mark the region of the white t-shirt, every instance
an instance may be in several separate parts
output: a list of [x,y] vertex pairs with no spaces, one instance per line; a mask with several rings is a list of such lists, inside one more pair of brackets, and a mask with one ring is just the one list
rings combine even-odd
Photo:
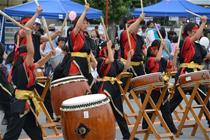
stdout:
[[51,59],[49,61],[53,69],[55,69],[56,66],[60,63],[61,63],[64,57],[64,53],[63,55],[61,48],[57,47],[55,49],[56,53],[55,56],[51,57]]

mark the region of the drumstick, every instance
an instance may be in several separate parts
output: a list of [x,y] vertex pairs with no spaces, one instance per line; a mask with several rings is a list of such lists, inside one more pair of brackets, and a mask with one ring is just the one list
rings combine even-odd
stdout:
[[144,9],[143,6],[144,8],[143,4],[143,0],[140,0],[141,4],[141,9],[142,13],[144,13]]
[[38,0],[34,0],[34,1],[38,8],[38,6],[40,6],[40,4],[38,2]]
[[162,36],[158,28],[156,23],[155,22],[155,26],[159,36],[160,36],[160,39],[163,40]]
[[68,13],[70,12],[67,12],[64,20],[62,24],[61,31],[61,33],[63,33],[65,25],[66,25],[68,17]]
[[87,0],[84,0],[85,4],[87,4]]
[[12,95],[9,90],[7,90],[0,82],[0,88],[2,88],[5,92],[11,96],[12,96]]
[[[158,28],[156,23],[155,22],[155,26],[159,36],[160,36],[161,41],[164,41],[162,36]],[[169,55],[170,53],[167,47],[164,47],[164,48]]]
[[54,50],[54,48],[51,37],[49,33],[48,27],[47,24],[46,20],[42,15],[42,21],[44,28],[45,32],[47,33],[47,37],[48,37],[51,49]]
[[184,10],[187,12],[191,14],[200,18],[201,18],[201,15],[199,15],[189,10]]
[[107,40],[109,40],[109,36],[108,35],[106,26],[105,26],[103,17],[101,15],[100,19],[101,17],[102,26],[103,26],[106,39]]
[[130,37],[128,29],[128,25],[126,23],[126,30],[128,41],[130,51],[132,49]]
[[181,38],[183,26],[181,25],[179,33],[177,46],[179,46]]
[[26,30],[30,30],[30,29],[24,26],[18,22],[8,15],[2,11],[0,9],[0,14],[9,20],[16,25]]

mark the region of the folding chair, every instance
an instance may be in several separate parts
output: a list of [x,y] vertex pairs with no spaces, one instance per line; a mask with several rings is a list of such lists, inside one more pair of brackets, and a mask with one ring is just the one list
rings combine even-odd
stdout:
[[[206,97],[205,100],[203,100],[198,92],[198,90],[200,90],[199,86],[202,85],[210,85],[210,76],[209,71],[205,70],[202,71],[194,72],[193,72],[181,75],[179,78],[178,82],[178,89],[186,105],[185,110],[183,114],[182,118],[178,127],[178,130],[177,137],[179,137],[179,134],[183,128],[190,127],[194,128],[193,129],[191,134],[192,136],[195,135],[198,126],[199,126],[206,140],[209,140],[210,138],[208,135],[208,133],[209,129],[206,129],[201,122],[201,119],[204,113],[206,113],[209,120],[210,118],[210,114],[206,105],[209,99],[210,95],[210,91],[209,89]],[[195,120],[195,124],[185,125],[184,125],[188,114],[190,111],[192,115]],[[189,100],[186,96],[186,91],[191,91],[191,94]],[[192,105],[193,101],[195,100],[197,99],[198,104],[196,105]],[[199,114],[196,114],[195,110],[193,109],[200,109],[200,110]]]
[[129,90],[131,78],[133,77],[133,74],[128,72],[123,72],[117,76],[117,80],[118,79],[124,83],[123,86],[119,84],[120,92],[121,90],[122,100],[127,104],[128,108],[130,111],[129,113],[125,113],[124,111],[124,116],[128,124],[128,125],[132,125],[131,120],[130,122],[129,117],[137,117],[137,114],[136,114],[134,109],[131,104],[127,95],[128,90]]
[[[173,134],[171,132],[163,118],[159,111],[161,105],[165,96],[167,89],[167,85],[162,78],[162,74],[158,72],[159,73],[154,73],[141,76],[131,79],[131,83],[132,89],[130,92],[134,99],[134,100],[138,107],[138,115],[134,126],[132,130],[130,140],[132,140],[137,133],[145,133],[144,140],[147,140],[151,132],[153,133],[156,139],[167,138],[174,140]],[[157,117],[159,118],[160,122],[165,130],[167,132],[163,133],[159,133],[154,126],[154,122]],[[161,93],[161,94],[156,104],[154,102],[152,98],[151,97],[152,91],[156,89],[160,89]],[[144,131],[137,131],[139,125],[142,118],[144,118],[146,121],[148,125],[148,129]],[[139,100],[136,94],[145,94],[145,97],[143,103]],[[149,103],[151,105],[151,109],[147,109],[146,107]],[[147,113],[153,113],[152,117],[150,118]]]

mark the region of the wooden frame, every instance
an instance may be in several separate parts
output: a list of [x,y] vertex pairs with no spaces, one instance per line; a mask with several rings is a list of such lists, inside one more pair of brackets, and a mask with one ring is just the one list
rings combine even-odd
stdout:
[[122,100],[125,101],[125,102],[127,105],[130,111],[129,113],[125,113],[124,111],[124,116],[126,120],[128,125],[132,125],[131,121],[128,119],[131,117],[135,117],[136,119],[137,115],[137,114],[134,109],[130,102],[128,97],[127,94],[128,91],[130,86],[131,79],[133,76],[133,74],[128,72],[123,72],[117,76],[117,80],[118,78],[121,82],[124,78],[127,78],[125,83],[124,88],[120,85],[119,86],[121,92]]
[[[134,99],[134,100],[138,107],[139,108],[137,118],[134,126],[131,132],[131,136],[129,140],[133,140],[135,134],[140,133],[145,133],[144,140],[147,140],[151,132],[153,133],[156,139],[167,138],[174,140],[174,137],[167,125],[159,111],[160,109],[161,103],[162,103],[167,90],[167,85],[164,85],[161,87],[161,94],[157,102],[157,104],[156,105],[151,97],[152,91],[155,89],[160,88],[155,86],[155,83],[152,83],[146,87],[146,93],[141,91],[137,89],[132,89],[131,92],[130,92]],[[162,125],[166,132],[164,133],[159,134],[159,132],[155,129],[154,124],[156,117],[158,117]],[[142,118],[144,118],[148,124],[148,129],[141,131],[137,131],[138,128]],[[136,95],[137,94],[146,94],[145,98],[143,102],[143,103],[140,101]],[[150,104],[152,108],[150,109],[146,109],[146,107],[148,103]],[[153,112],[151,119],[148,115],[149,112]]]
[[[203,101],[201,97],[198,93],[198,90],[199,86],[203,83],[199,81],[197,82],[192,83],[192,89],[191,95],[189,99],[187,98],[183,88],[182,85],[179,85],[178,88],[179,92],[181,95],[183,99],[186,104],[185,110],[183,114],[183,116],[178,127],[177,135],[175,136],[179,137],[181,135],[179,135],[183,128],[187,128],[192,127],[193,129],[191,135],[194,136],[198,127],[199,126],[206,140],[209,140],[210,138],[208,135],[208,133],[209,129],[206,129],[201,122],[201,119],[204,113],[204,111],[207,115],[208,119],[210,119],[210,113],[207,108],[206,105],[209,99],[210,95],[210,90],[208,90],[208,92],[207,96],[204,101]],[[195,120],[195,124],[188,125],[184,125],[185,121],[187,120],[187,116],[190,111]],[[200,105],[198,105],[192,106],[192,102],[196,99],[197,99]],[[198,115],[196,113],[194,110],[194,108],[200,108],[200,111]]]

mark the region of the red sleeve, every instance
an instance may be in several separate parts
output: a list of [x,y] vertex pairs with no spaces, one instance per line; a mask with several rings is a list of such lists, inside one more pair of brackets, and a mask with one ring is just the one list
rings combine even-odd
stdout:
[[[122,37],[121,35],[122,39],[122,40],[121,44],[122,42],[124,49],[124,59],[127,59],[128,55],[129,50],[130,52],[130,47],[129,46],[127,34],[126,30],[122,32]],[[134,49],[135,52],[136,44],[136,40],[132,37],[131,33],[129,37],[130,37],[131,44],[131,48]]]
[[186,63],[190,62],[195,54],[195,50],[193,46],[195,44],[191,43],[190,38],[191,37],[186,37],[183,44],[181,52],[181,56],[184,60],[185,64]]
[[105,63],[107,59],[108,58],[102,57],[101,56],[102,61],[100,69],[101,76],[106,76],[109,71],[109,68],[107,67],[110,65]]
[[34,64],[31,66],[29,66],[26,62],[26,60],[25,60],[23,65],[24,65],[26,73],[26,75],[28,78],[28,85],[27,86],[28,88],[34,85],[35,81],[35,77],[34,72],[35,68],[35,64]]
[[82,48],[84,45],[85,38],[83,34],[79,33],[76,35],[75,36],[74,30],[73,30],[70,37],[71,37],[73,51],[75,52],[79,52]]
[[159,72],[159,66],[160,68],[159,61],[158,63],[155,59],[155,57],[150,57],[147,64],[148,68],[150,72],[150,73]]

